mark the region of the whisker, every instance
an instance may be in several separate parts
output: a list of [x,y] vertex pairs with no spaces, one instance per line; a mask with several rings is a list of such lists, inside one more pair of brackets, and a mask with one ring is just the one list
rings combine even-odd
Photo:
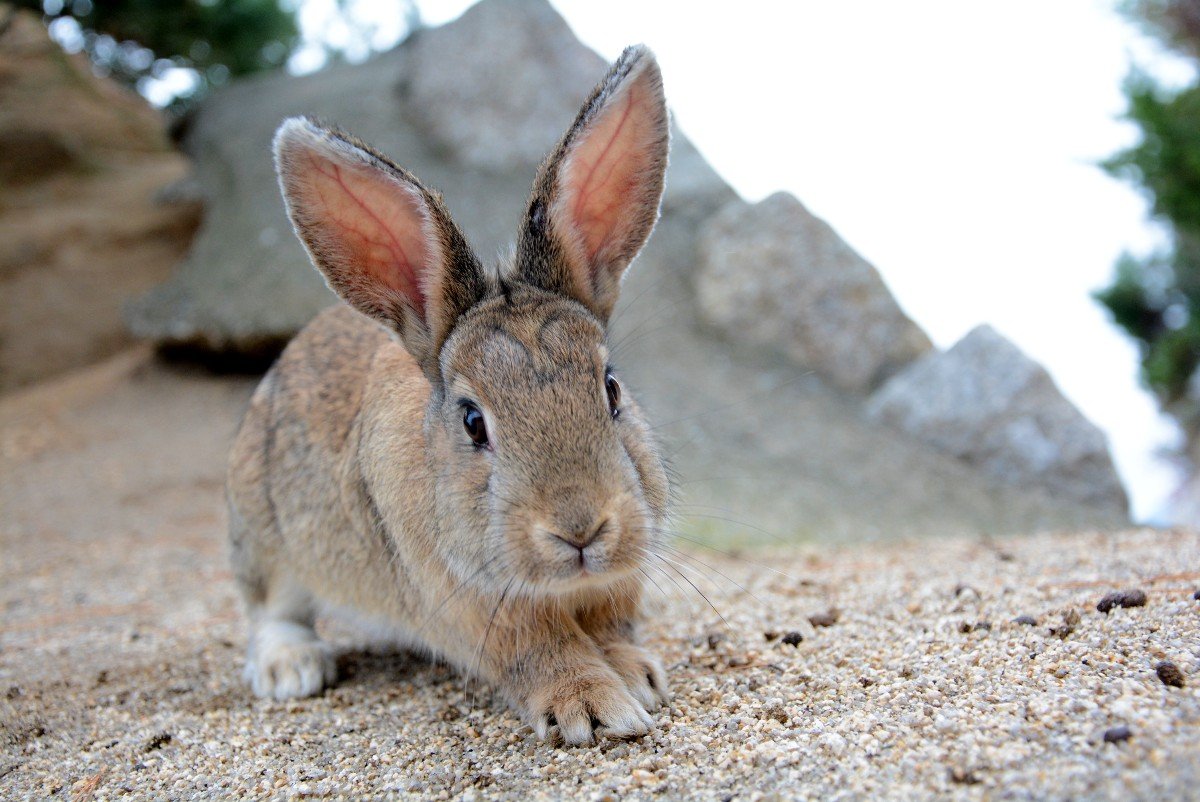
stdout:
[[[655,314],[649,315],[636,324],[633,329],[623,334],[620,339],[613,343],[612,352],[615,356],[622,352],[628,347],[640,341],[651,334],[671,327],[676,324],[672,317],[676,315],[685,298],[677,298],[666,306],[655,310]],[[641,331],[650,322],[657,323],[654,327],[647,331]],[[645,294],[648,288],[640,293],[638,298]]]
[[[669,548],[677,557],[695,562],[707,569],[716,573],[745,593],[761,605],[766,606],[765,602],[747,588],[713,566],[682,550],[674,548],[668,545],[664,544],[663,548]],[[693,567],[693,570],[700,570]]]
[[[663,309],[662,313],[663,317],[649,318],[645,319],[613,345],[612,352],[615,358],[620,359],[627,349],[632,347],[658,332],[674,328],[678,323],[670,316],[676,314],[680,302],[677,301]],[[655,320],[656,325],[648,329],[643,329],[650,320]]]
[[497,556],[481,565],[470,575],[459,582],[426,619],[426,620],[416,632],[414,637],[419,636],[424,633],[427,627],[434,622],[449,602],[461,593],[464,587],[481,573],[493,565],[502,555]]
[[708,604],[714,611],[728,629],[729,627],[728,622],[704,592],[697,586],[681,571],[672,563],[667,560],[661,555],[655,554],[662,562],[673,570],[691,586]]
[[[646,565],[652,568],[665,576],[679,591],[685,598],[689,595],[686,589],[676,581],[674,577],[669,574],[658,565],[651,563],[646,563]],[[647,556],[662,560],[656,553],[649,553]]]
[[[641,566],[637,566],[636,570],[652,585],[665,601],[669,602],[669,598],[666,593],[662,588]],[[642,557],[650,555],[643,553]]]
[[691,538],[676,530],[664,530],[665,533],[679,539],[696,545],[714,552],[732,560],[744,562],[748,564],[776,574],[794,582],[800,582],[800,579],[773,567],[718,548],[695,538]]
[[[667,280],[665,275],[656,279],[631,299],[624,303],[620,304],[614,315],[609,319],[608,326],[610,328],[622,318],[625,313],[633,309],[646,293],[661,286]],[[646,319],[650,319],[654,316],[652,316]]]
[[[509,590],[518,577],[514,575],[505,586],[491,614],[480,646],[476,653],[475,668],[469,674],[478,678],[478,673],[490,634],[496,617],[507,596]],[[470,709],[475,709],[475,691],[476,685],[473,685]]]
[[685,516],[725,522],[765,535],[783,545],[794,545],[794,541],[789,540],[771,531],[753,524],[734,518],[707,513],[687,512],[692,509],[705,509],[716,510],[727,513],[731,512],[726,508],[713,505],[689,504],[680,504],[675,506]]

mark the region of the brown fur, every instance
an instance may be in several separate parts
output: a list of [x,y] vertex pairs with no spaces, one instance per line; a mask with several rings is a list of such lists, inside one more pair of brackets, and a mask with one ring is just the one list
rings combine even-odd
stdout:
[[[228,484],[233,562],[253,627],[247,673],[258,693],[280,697],[314,693],[333,678],[329,650],[312,632],[313,616],[324,606],[347,608],[394,627],[400,638],[496,685],[542,736],[556,723],[567,743],[591,742],[597,727],[619,737],[645,732],[667,691],[661,664],[634,640],[645,567],[667,514],[667,480],[647,425],[626,392],[615,417],[608,406],[605,326],[622,274],[647,237],[657,213],[666,155],[666,115],[657,68],[645,48],[630,48],[613,67],[542,171],[516,260],[495,276],[486,275],[436,196],[410,175],[354,139],[305,120],[287,121],[276,138],[277,163],[289,212],[314,262],[348,304],[322,312],[288,347],[256,391],[231,453]],[[571,158],[587,160],[589,150],[632,154],[637,170],[597,161],[629,185],[622,207],[611,212],[588,205],[611,199],[593,178],[558,177]],[[480,408],[486,420],[490,444],[480,449],[463,430],[464,400]],[[634,124],[617,126],[609,116],[612,103]],[[560,196],[579,198],[564,210]]]

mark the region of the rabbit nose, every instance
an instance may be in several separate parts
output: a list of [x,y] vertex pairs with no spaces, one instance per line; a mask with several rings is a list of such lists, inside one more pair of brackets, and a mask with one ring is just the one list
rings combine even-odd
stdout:
[[608,523],[608,519],[604,519],[594,526],[582,528],[575,531],[563,534],[553,533],[556,538],[576,548],[581,552],[597,539],[601,535]]

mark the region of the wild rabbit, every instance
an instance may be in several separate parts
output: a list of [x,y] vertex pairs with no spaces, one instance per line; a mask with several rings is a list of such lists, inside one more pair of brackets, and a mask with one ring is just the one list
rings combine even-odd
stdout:
[[233,565],[251,623],[246,675],[256,694],[280,699],[315,694],[336,678],[331,650],[314,632],[314,615],[329,606],[388,623],[402,640],[498,687],[542,738],[556,725],[567,744],[590,743],[597,734],[624,737],[647,733],[668,693],[663,668],[636,640],[642,582],[667,514],[668,482],[649,428],[610,366],[605,331],[624,273],[650,234],[660,207],[669,136],[660,72],[649,49],[628,47],[592,93],[563,139],[538,173],[512,258],[485,271],[436,194],[364,143],[306,118],[287,119],[274,137],[276,164],[288,213],[314,264],[345,303],[323,312],[294,339],[259,385],[231,451],[228,481]]

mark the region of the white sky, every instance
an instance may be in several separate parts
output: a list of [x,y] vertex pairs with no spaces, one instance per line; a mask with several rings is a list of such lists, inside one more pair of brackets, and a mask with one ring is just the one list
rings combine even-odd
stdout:
[[[1170,466],[1154,454],[1178,436],[1137,382],[1137,356],[1133,345],[1109,323],[1089,292],[1107,283],[1121,250],[1145,251],[1157,241],[1142,198],[1095,167],[1095,162],[1134,140],[1135,129],[1117,119],[1125,107],[1120,87],[1132,57],[1170,80],[1185,81],[1190,70],[1162,54],[1101,0],[1013,0],[999,5],[950,0],[807,2],[655,2],[651,0],[551,0],[582,40],[611,61],[627,43],[645,42],[658,53],[671,107],[683,129],[720,173],[745,197],[754,201],[780,189],[793,193],[878,268],[904,308],[944,348],[981,322],[988,322],[1048,368],[1066,395],[1106,431],[1139,519],[1156,518],[1176,480]],[[450,21],[472,3],[468,0],[424,0],[418,4],[426,24]],[[392,3],[355,0],[363,15],[397,16]],[[306,0],[316,9],[330,0]]]

